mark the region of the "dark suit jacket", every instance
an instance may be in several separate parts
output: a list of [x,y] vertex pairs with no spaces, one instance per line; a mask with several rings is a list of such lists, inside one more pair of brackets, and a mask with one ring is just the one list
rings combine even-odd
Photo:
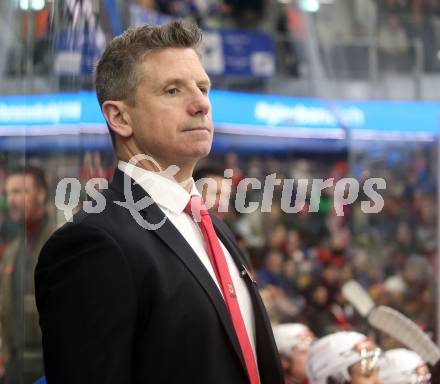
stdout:
[[[223,298],[211,277],[189,245],[168,219],[159,229],[152,231],[146,230],[136,223],[128,209],[113,202],[124,201],[123,173],[117,170],[108,190],[104,192],[106,207],[102,213],[96,214],[81,212],[74,216],[74,220],[58,230],[45,245],[41,253],[36,270],[36,297],[42,331],[46,376],[49,384],[153,383],[232,384],[248,383],[243,357]],[[269,322],[255,284],[245,275],[255,314],[256,344],[261,382],[265,384],[279,384],[283,382],[282,372]],[[240,270],[245,262],[231,234],[221,222],[212,217],[218,236],[230,252]],[[150,223],[159,223],[165,215],[155,203],[139,212]],[[140,186],[132,182],[134,202],[147,195]]]

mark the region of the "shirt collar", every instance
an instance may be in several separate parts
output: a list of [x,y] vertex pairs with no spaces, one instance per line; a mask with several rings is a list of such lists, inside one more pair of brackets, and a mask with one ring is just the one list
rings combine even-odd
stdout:
[[118,168],[133,179],[137,183],[147,192],[158,205],[176,214],[181,214],[188,203],[191,196],[196,195],[200,196],[200,194],[196,187],[193,178],[190,179],[191,187],[191,193],[189,193],[174,179],[166,177],[157,172],[148,171],[144,169],[128,163],[119,159]]

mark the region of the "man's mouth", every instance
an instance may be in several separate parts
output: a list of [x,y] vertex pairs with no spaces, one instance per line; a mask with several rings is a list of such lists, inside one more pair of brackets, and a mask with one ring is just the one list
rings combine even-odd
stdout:
[[209,133],[211,131],[208,127],[202,126],[198,126],[200,127],[195,127],[184,129],[184,132],[194,132],[205,131]]

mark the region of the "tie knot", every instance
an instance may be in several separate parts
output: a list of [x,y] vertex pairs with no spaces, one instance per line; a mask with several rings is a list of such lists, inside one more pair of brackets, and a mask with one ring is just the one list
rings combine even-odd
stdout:
[[191,196],[189,201],[184,210],[185,212],[191,216],[194,220],[198,222],[201,220],[201,216],[209,215],[208,214],[208,212],[204,204],[203,199],[199,196],[193,195],[195,196]]

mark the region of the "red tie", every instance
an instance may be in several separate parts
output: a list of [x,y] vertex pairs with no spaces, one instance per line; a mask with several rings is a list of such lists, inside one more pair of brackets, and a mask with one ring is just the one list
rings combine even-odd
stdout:
[[232,280],[225,257],[208,213],[200,196],[192,196],[185,210],[198,224],[204,237],[209,258],[222,291],[225,302],[231,317],[232,322],[242,351],[251,384],[259,384],[259,376],[254,355],[241,313]]

